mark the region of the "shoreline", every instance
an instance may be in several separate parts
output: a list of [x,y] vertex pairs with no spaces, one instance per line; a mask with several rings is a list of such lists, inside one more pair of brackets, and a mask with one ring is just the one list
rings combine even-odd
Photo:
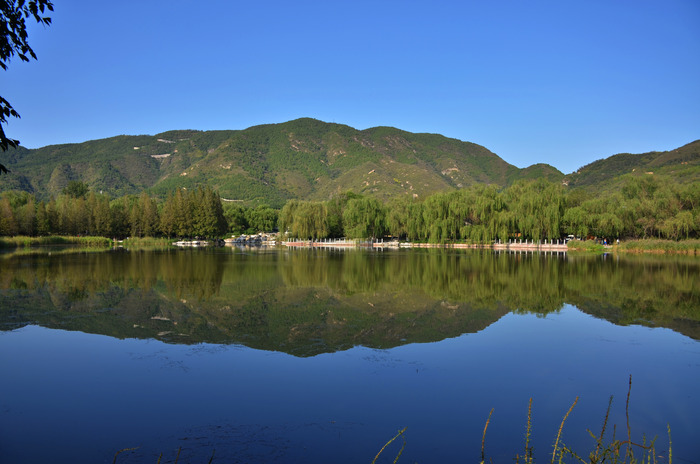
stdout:
[[396,249],[401,248],[431,248],[474,249],[510,250],[519,251],[549,251],[564,252],[568,251],[567,243],[549,243],[519,242],[484,244],[450,243],[441,244],[388,241],[370,242],[358,240],[323,240],[319,241],[311,240],[293,240],[280,242],[284,246],[295,248],[388,248]]

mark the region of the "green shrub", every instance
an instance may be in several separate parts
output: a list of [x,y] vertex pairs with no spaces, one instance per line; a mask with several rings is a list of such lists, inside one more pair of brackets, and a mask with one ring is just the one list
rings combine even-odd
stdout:
[[605,247],[603,245],[591,240],[582,241],[580,240],[572,240],[567,243],[568,251],[574,251],[594,253],[602,253],[605,251]]

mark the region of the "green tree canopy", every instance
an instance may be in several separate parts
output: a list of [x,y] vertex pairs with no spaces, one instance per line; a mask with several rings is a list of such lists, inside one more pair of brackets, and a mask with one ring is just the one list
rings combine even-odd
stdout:
[[89,190],[88,185],[83,182],[79,181],[70,181],[67,186],[63,189],[62,193],[66,195],[70,196],[74,198],[85,198]]
[[386,226],[386,222],[385,218],[386,214],[384,207],[376,198],[362,197],[360,198],[354,198],[349,200],[343,214],[343,222],[346,235],[350,238],[375,238],[384,236]]

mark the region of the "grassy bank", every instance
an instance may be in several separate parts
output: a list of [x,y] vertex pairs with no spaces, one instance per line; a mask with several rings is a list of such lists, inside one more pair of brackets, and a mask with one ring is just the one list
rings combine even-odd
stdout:
[[174,240],[166,238],[148,237],[136,237],[134,238],[130,238],[123,240],[120,244],[126,247],[131,247],[138,248],[142,247],[146,248],[151,247],[164,247],[172,245]]
[[0,248],[21,248],[54,245],[75,245],[87,247],[107,247],[112,246],[112,240],[104,237],[95,237],[85,236],[81,237],[67,236],[45,236],[39,237],[16,236],[12,237],[4,237],[0,238]]
[[645,239],[643,240],[638,240],[622,242],[614,247],[614,252],[627,253],[644,253],[667,254],[677,254],[700,255],[700,239],[676,241],[653,239]]
[[130,247],[163,247],[171,245],[173,240],[165,238],[148,237],[134,238],[130,238],[116,242],[109,238],[92,236],[43,236],[39,237],[19,236],[12,237],[0,237],[0,248],[22,248],[59,245],[89,247],[108,247],[119,244]]
[[601,244],[594,242],[596,241],[590,240],[583,241],[581,240],[572,240],[567,243],[567,250],[576,252],[599,253],[605,252],[605,247]]
[[592,240],[580,241],[582,240],[573,240],[567,243],[568,251],[576,252],[599,253],[603,253],[607,251],[618,253],[639,253],[662,254],[673,254],[700,255],[700,239],[676,241],[657,239],[644,239],[642,240],[633,240],[621,242],[612,246],[604,246]]

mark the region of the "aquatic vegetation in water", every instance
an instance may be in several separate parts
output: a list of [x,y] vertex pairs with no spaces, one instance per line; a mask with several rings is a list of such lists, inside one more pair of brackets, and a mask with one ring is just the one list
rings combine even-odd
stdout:
[[[553,446],[551,464],[559,464],[567,462],[578,462],[590,464],[601,464],[605,463],[622,464],[656,464],[661,460],[666,462],[665,458],[657,453],[656,444],[656,437],[648,442],[645,435],[641,444],[633,442],[629,418],[629,410],[632,378],[630,375],[626,406],[626,439],[616,439],[616,425],[613,426],[613,432],[610,440],[605,439],[613,399],[612,395],[608,404],[600,434],[596,435],[589,429],[587,430],[595,442],[595,448],[589,452],[585,459],[562,441],[562,433],[566,421],[580,398],[576,398],[565,414],[559,426]],[[533,448],[529,445],[532,433],[532,398],[530,398],[528,409],[527,423],[525,437],[525,447],[523,455],[515,455],[515,463],[531,464],[535,462]],[[374,464],[382,452],[394,441],[399,437],[403,438],[403,444],[393,462],[396,463],[406,447],[405,427],[384,445],[371,463]],[[481,455],[480,464],[493,461],[487,461],[485,450],[486,435],[494,409],[491,409],[484,427],[481,444]],[[672,464],[672,452],[670,424],[668,427],[669,443],[667,462]],[[641,457],[635,457],[635,450],[641,453]]]
[[[630,375],[625,411],[626,415],[626,437],[622,439],[616,438],[617,426],[613,425],[612,437],[608,440],[606,435],[613,399],[611,395],[600,432],[597,436],[589,428],[588,432],[594,440],[594,446],[587,456],[577,453],[564,442],[563,437],[564,425],[578,402],[579,396],[575,399],[564,415],[558,428],[553,447],[550,464],[576,462],[587,464],[655,464],[662,462],[672,464],[672,450],[670,426],[667,427],[669,436],[668,455],[664,456],[657,453],[656,442],[656,437],[648,442],[645,436],[640,444],[633,441],[629,417],[629,413],[632,379]],[[534,464],[535,460],[533,448],[530,443],[532,435],[532,397],[528,406],[527,423],[525,437],[525,449],[522,455],[516,454],[515,463]],[[402,442],[392,462],[396,464],[400,459],[407,446],[405,433],[408,428],[404,427],[383,445],[371,462],[375,464],[383,453],[391,448],[392,443],[401,438]],[[494,409],[491,408],[482,433],[480,464],[494,461],[487,458],[485,450],[487,432]],[[135,450],[138,448],[125,448],[115,452],[113,464],[116,464],[120,454]],[[208,463],[214,463],[216,451],[213,450]],[[178,462],[182,448],[178,448],[174,463]],[[164,454],[160,453],[157,464],[161,462]],[[642,454],[635,455],[635,451]]]

